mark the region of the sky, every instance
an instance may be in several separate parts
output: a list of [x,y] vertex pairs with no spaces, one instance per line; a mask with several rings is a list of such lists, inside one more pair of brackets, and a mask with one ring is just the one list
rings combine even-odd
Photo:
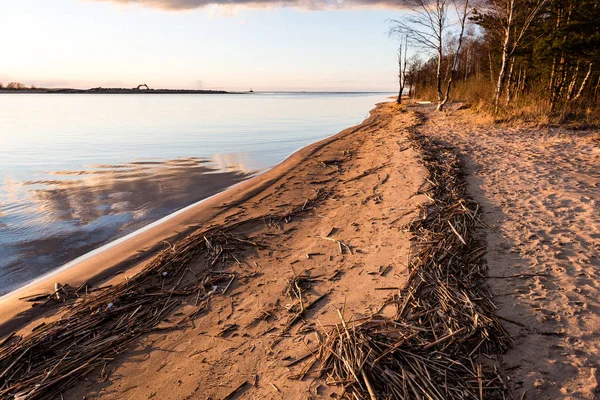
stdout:
[[270,0],[225,0],[229,5],[212,4],[209,0],[0,0],[0,82],[5,84],[12,81],[40,87],[133,87],[146,82],[150,88],[179,88],[272,91],[395,91],[397,86],[396,40],[388,38],[389,19],[398,18],[403,10],[385,0],[283,0],[277,3]]

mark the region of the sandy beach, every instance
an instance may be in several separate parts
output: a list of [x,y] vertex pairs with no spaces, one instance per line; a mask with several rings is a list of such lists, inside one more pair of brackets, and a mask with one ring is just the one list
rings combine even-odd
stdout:
[[482,120],[481,116],[469,110],[453,111],[446,116],[434,113],[431,107],[424,106],[419,110],[429,118],[423,129],[424,134],[453,145],[463,155],[470,185],[469,191],[484,209],[483,219],[487,226],[489,282],[501,317],[516,343],[501,360],[517,399],[524,393],[527,399],[596,399],[599,392],[600,334],[598,272],[600,265],[600,146],[597,130],[572,131],[557,127],[494,126]]
[[[90,315],[91,320],[114,311],[114,332],[132,332],[124,339],[103,335],[90,349],[106,348],[68,373],[48,379],[65,399],[91,398],[114,399],[261,399],[338,397],[360,380],[365,397],[373,390],[366,375],[340,383],[320,378],[311,359],[323,351],[323,333],[341,321],[391,320],[377,331],[408,338],[380,357],[401,349],[400,344],[421,357],[436,382],[435,365],[447,356],[473,363],[473,371],[464,366],[451,372],[458,360],[444,367],[449,374],[463,374],[471,398],[595,398],[597,392],[598,292],[594,284],[599,261],[599,146],[591,134],[529,128],[493,127],[466,108],[437,114],[432,105],[412,105],[401,109],[393,103],[379,104],[362,124],[300,150],[276,167],[70,268],[2,299],[2,337],[12,332],[41,337],[63,318],[81,325],[72,315]],[[42,292],[54,293],[56,281],[75,289],[87,281],[90,289],[105,288],[77,299],[71,289],[58,292],[64,299],[33,307],[19,298]],[[427,264],[465,272],[455,282],[427,283]],[[76,356],[57,339],[46,339],[64,353],[42,382]],[[440,194],[460,195],[461,178],[470,197],[446,206]],[[12,346],[18,346],[17,335],[1,342],[0,357]],[[457,188],[442,185],[441,172],[458,181]],[[436,221],[449,213],[454,218],[437,231]],[[441,398],[455,398],[446,385],[446,394],[430,389]],[[78,370],[85,370],[85,379],[69,379]],[[458,223],[471,217],[475,231]],[[487,280],[476,278],[487,262]],[[450,307],[444,299],[465,302]],[[447,327],[437,328],[441,321],[450,321]],[[439,312],[441,319],[424,315]],[[432,155],[443,155],[436,165]],[[400,324],[405,331],[390,329]]]
[[[312,323],[329,324],[338,318],[334,307],[346,307],[349,316],[361,317],[375,313],[389,295],[403,285],[410,249],[409,234],[402,229],[426,197],[417,193],[424,183],[425,171],[402,133],[417,120],[409,114],[390,113],[394,105],[380,105],[364,123],[301,150],[273,169],[178,215],[165,223],[138,235],[67,269],[3,298],[3,334],[21,326],[22,333],[55,319],[65,310],[56,305],[30,308],[30,304],[18,299],[36,293],[54,291],[55,281],[75,287],[87,282],[103,286],[120,283],[144,268],[168,242],[176,248],[178,239],[214,226],[236,225],[236,232],[266,247],[246,255],[243,263],[227,267],[236,277],[225,294],[210,298],[210,311],[183,330],[148,335],[111,366],[110,380],[90,386],[92,379],[65,393],[66,398],[86,396],[143,398],[185,398],[201,390],[202,397],[222,398],[243,380],[261,375],[261,391],[253,396],[274,396],[272,384],[296,397],[309,390],[310,382],[300,385],[287,380],[289,360],[306,352],[306,347],[294,337],[275,333],[289,320],[290,311],[285,308],[290,299],[284,294],[287,280],[296,275],[308,276],[311,283],[307,301],[318,300],[302,319]],[[281,220],[280,214],[307,207],[307,215]],[[197,371],[183,380],[171,378],[182,370]],[[181,305],[171,315],[188,314],[190,305]],[[314,208],[308,213],[307,202],[317,199]],[[279,341],[276,350],[272,349],[275,338]],[[199,260],[191,264],[203,268]],[[228,327],[237,327],[226,334]],[[133,355],[142,351],[142,358]]]

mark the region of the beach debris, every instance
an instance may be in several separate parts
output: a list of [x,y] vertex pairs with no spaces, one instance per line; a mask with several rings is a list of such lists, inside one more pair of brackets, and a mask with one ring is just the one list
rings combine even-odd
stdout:
[[55,283],[55,290],[51,293],[43,293],[31,295],[19,298],[19,300],[23,300],[32,303],[32,307],[43,306],[57,304],[65,304],[71,303],[85,295],[89,294],[91,292],[105,289],[102,288],[91,289],[91,286],[86,281],[75,289],[67,284]]
[[363,172],[357,176],[348,179],[343,182],[349,182],[360,179],[364,177],[368,176],[376,172],[389,166],[391,164],[388,162],[383,164],[382,164],[368,169]]
[[247,381],[245,381],[239,386],[226,396],[222,399],[225,400],[229,400],[233,398],[234,398],[234,396],[240,392],[245,388],[251,384]]
[[394,318],[385,318],[376,315],[362,320],[346,320],[339,309],[340,322],[329,329],[321,329],[321,340],[318,352],[303,370],[302,376],[318,362],[317,370],[327,383],[343,387],[341,398],[364,399],[479,399],[502,398],[506,388],[504,381],[497,372],[485,369],[480,356],[505,351],[511,345],[511,339],[500,323],[485,282],[486,266],[484,259],[485,245],[477,235],[477,228],[482,226],[479,216],[479,206],[468,197],[459,159],[452,150],[413,131],[409,133],[409,138],[422,158],[432,184],[426,193],[433,203],[421,206],[420,213],[406,228],[413,233],[413,253],[409,265],[410,275],[404,288],[377,288],[381,290],[401,289],[400,294],[385,302],[395,304],[397,311]]
[[327,237],[325,237],[317,235],[316,238],[318,238],[329,241],[337,243],[338,245],[339,250],[341,254],[345,254],[345,253],[344,249],[348,249],[347,250],[350,254],[354,254],[353,253],[352,247],[348,244],[342,241],[333,238]]
[[[45,299],[44,304],[54,301],[64,305],[60,319],[41,324],[25,336],[11,334],[0,343],[0,399],[13,398],[18,394],[29,399],[53,399],[74,382],[97,368],[101,368],[146,333],[160,329],[173,329],[192,320],[205,310],[212,296],[226,293],[236,276],[225,269],[232,264],[239,265],[244,251],[264,249],[263,245],[247,237],[234,233],[236,228],[244,224],[270,220],[288,223],[293,218],[314,209],[316,205],[328,198],[329,192],[318,188],[307,201],[279,214],[271,214],[233,221],[214,227],[200,228],[159,253],[142,271],[121,283],[92,289],[86,282],[75,290],[66,285],[59,285],[53,293],[36,295],[22,299],[36,304]],[[176,323],[165,328],[159,326],[182,301],[187,301],[196,308]],[[322,296],[304,308],[310,309]],[[195,260],[193,271],[191,264]],[[227,331],[238,329],[231,327]]]
[[[192,234],[178,243],[178,251],[165,250],[156,257],[147,268],[126,282],[96,291],[69,305],[60,319],[41,325],[30,334],[18,340],[5,340],[0,348],[0,398],[11,398],[20,393],[26,393],[28,399],[52,399],[76,379],[105,364],[107,360],[124,351],[128,345],[145,333],[157,328],[158,324],[180,303],[182,297],[199,297],[198,310],[183,319],[187,320],[194,317],[205,306],[202,300],[219,291],[219,282],[227,283],[222,292],[229,287],[235,275],[224,272],[215,273],[210,269],[219,262],[233,262],[232,254],[257,245],[249,239],[237,236],[227,231],[214,230],[197,234]],[[59,293],[61,301],[76,292],[64,285],[57,284],[55,292],[48,296],[48,302]],[[189,273],[188,262],[201,255],[205,261],[204,267],[194,274]],[[237,329],[231,325],[224,334]]]

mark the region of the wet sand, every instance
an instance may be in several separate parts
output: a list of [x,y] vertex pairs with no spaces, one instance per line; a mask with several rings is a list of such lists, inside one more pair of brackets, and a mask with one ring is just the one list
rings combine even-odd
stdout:
[[24,215],[32,218],[31,225],[45,227],[39,231],[27,231],[24,227],[3,230],[1,234],[6,235],[0,243],[5,255],[0,261],[0,296],[76,258],[139,229],[177,210],[215,194],[253,175],[253,171],[245,171],[241,168],[218,168],[210,159],[196,158],[181,158],[157,162],[133,162],[114,165],[93,165],[88,169],[54,171],[47,174],[57,178],[43,181],[26,181],[21,184],[28,188],[28,207],[36,210],[38,214]]

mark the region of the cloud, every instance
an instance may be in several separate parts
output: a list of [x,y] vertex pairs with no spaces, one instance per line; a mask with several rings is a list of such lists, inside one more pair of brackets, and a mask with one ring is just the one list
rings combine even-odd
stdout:
[[399,4],[399,0],[92,0],[112,3],[124,5],[137,5],[157,9],[178,11],[179,10],[190,10],[204,7],[210,5],[256,7],[260,8],[269,7],[291,7],[314,10],[327,9],[366,8],[397,7]]

